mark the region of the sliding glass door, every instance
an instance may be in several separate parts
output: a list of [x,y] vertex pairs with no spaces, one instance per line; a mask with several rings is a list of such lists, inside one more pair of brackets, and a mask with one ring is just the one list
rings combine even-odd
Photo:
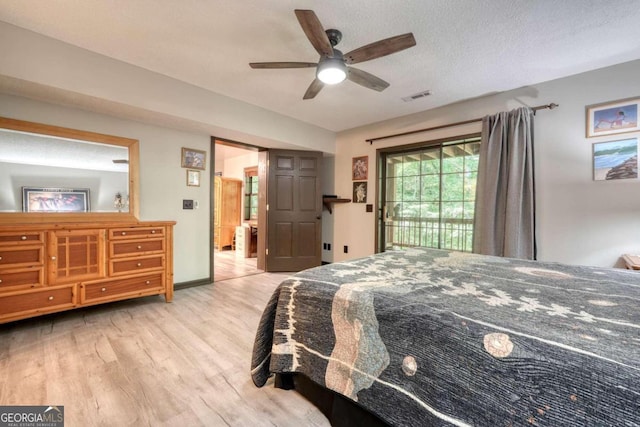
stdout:
[[378,241],[380,251],[416,246],[467,251],[472,250],[474,208],[480,136],[461,138],[404,147],[396,147],[380,150],[380,163],[379,204],[382,208],[379,224]]

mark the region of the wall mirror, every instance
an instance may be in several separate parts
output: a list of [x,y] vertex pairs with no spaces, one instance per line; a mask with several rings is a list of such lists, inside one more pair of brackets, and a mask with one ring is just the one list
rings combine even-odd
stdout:
[[40,222],[107,221],[138,221],[138,177],[139,145],[137,140],[30,122],[0,117],[0,222],[7,223]]

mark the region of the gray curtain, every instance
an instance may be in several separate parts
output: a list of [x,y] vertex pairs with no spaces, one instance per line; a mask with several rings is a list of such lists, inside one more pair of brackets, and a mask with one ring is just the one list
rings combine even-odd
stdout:
[[475,210],[473,251],[477,253],[524,259],[535,259],[535,226],[533,140],[533,110],[527,107],[483,117]]

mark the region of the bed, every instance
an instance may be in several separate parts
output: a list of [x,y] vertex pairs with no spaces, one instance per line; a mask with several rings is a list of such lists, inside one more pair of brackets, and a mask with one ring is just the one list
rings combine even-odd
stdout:
[[372,414],[385,425],[407,426],[640,426],[640,274],[632,271],[565,265],[428,249],[387,252],[347,262],[331,264],[297,273],[281,283],[265,308],[256,334],[250,371],[255,384],[262,387],[272,375],[278,376],[277,387],[291,387],[290,378],[298,376]]

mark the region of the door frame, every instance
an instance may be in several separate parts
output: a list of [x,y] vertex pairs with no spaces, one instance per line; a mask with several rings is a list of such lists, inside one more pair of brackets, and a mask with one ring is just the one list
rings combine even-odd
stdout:
[[[214,136],[210,136],[210,146],[211,166],[209,172],[210,191],[209,192],[209,277],[181,283],[174,285],[176,290],[197,286],[212,284],[214,281],[215,258],[214,239],[214,208],[215,198],[213,192],[213,185],[215,174],[215,152],[216,142],[226,145],[233,146],[259,152],[259,161],[258,170],[260,183],[267,179],[266,163],[268,148]],[[258,244],[258,257],[257,268],[265,270],[265,262],[266,236],[260,236],[260,229],[265,230],[264,227],[259,227]],[[266,185],[259,185],[259,207],[261,198],[265,200],[266,206],[266,193],[262,191]],[[266,213],[263,209],[259,209],[259,223],[266,221]],[[260,167],[260,159],[264,159],[263,168]],[[261,212],[264,212],[264,217],[261,217]]]
[[[209,204],[210,208],[209,215],[209,252],[210,256],[209,263],[209,267],[210,275],[208,283],[213,283],[214,279],[215,258],[214,237],[214,208],[215,198],[213,190],[213,184],[215,176],[215,159],[216,143],[232,147],[244,149],[251,151],[256,151],[260,154],[269,150],[267,148],[223,138],[211,136],[210,141],[211,160],[210,177],[211,188],[209,192]],[[265,270],[260,265],[260,259],[263,259],[262,263],[264,264],[264,252],[260,253],[260,236],[258,233],[258,253],[257,268]],[[260,230],[261,219],[259,214],[258,221],[259,226],[258,230]],[[259,184],[259,192],[261,186]]]

